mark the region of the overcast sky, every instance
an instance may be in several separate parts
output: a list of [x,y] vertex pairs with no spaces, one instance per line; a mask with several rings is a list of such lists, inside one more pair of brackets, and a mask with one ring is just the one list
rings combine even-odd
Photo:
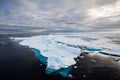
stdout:
[[0,24],[11,25],[29,26],[42,27],[53,27],[66,28],[83,29],[83,28],[87,30],[91,29],[107,29],[120,28],[120,0],[0,0]]

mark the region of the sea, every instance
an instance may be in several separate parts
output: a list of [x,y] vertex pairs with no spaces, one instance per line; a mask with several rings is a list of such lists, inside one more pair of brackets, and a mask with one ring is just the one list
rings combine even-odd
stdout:
[[[10,38],[19,37],[28,37],[41,35],[58,34],[67,34],[78,33],[76,34],[83,33],[87,34],[91,33],[94,34],[96,32],[85,31],[70,29],[61,29],[57,28],[55,29],[47,28],[43,28],[26,26],[22,26],[4,25],[0,25],[0,80],[120,80],[120,63],[119,59],[113,59],[107,56],[105,56],[97,54],[82,53],[81,55],[75,58],[76,64],[72,65],[73,69],[71,71],[69,76],[68,77],[64,77],[58,74],[46,74],[45,70],[47,65],[44,64],[36,57],[34,52],[29,48],[25,48],[18,44],[20,42],[12,39]],[[100,34],[107,34],[107,38],[111,39],[112,42],[109,43],[113,43],[116,44],[119,46],[120,44],[120,33],[105,33],[103,33],[101,32],[96,34]],[[88,41],[92,39],[88,38],[87,39]],[[119,48],[118,46],[118,50],[120,50],[120,46]],[[86,38],[84,39],[85,41],[86,39]],[[120,54],[119,52],[118,54]],[[119,57],[118,55],[117,57]]]

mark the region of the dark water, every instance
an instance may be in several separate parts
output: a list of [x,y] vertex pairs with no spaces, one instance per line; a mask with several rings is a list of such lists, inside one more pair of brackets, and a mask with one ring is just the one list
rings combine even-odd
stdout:
[[1,80],[11,79],[12,80],[31,80],[35,79],[35,80],[39,79],[39,75],[42,74],[39,72],[43,70],[41,69],[39,64],[41,63],[35,58],[35,57],[33,53],[30,49],[26,49],[22,48],[15,43],[14,43],[7,38],[9,37],[1,36],[0,38],[0,42],[4,42],[5,43],[0,43],[0,75]]
[[[0,25],[0,80],[39,80],[120,80],[120,62],[118,61],[114,61],[108,57],[104,57],[99,55],[95,55],[93,56],[89,54],[82,53],[81,58],[80,56],[76,58],[75,57],[76,63],[77,64],[73,65],[74,69],[73,69],[70,74],[73,75],[65,78],[59,75],[55,75],[53,74],[49,75],[45,74],[45,70],[46,66],[39,61],[35,56],[33,51],[32,50],[28,48],[24,48],[17,44],[17,42],[15,42],[9,39],[9,37],[21,37],[25,36],[42,35],[46,35],[51,33],[69,32],[77,32],[76,30],[58,29],[54,29],[54,30],[46,28],[36,28],[30,27],[32,28],[25,27],[19,28],[21,27],[10,26],[12,27],[7,26],[1,27]],[[112,37],[106,36],[107,38],[111,38],[115,44],[119,44],[119,42],[118,37],[117,39],[113,39],[113,38],[117,38],[116,37]],[[37,33],[37,30],[41,30],[43,31],[38,31]],[[116,40],[118,41],[115,41]]]

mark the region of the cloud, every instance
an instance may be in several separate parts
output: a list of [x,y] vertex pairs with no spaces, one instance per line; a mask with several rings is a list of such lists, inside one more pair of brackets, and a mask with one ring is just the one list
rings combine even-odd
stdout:
[[[106,27],[112,28],[110,27],[109,26],[114,24],[115,24],[115,26],[120,23],[120,1],[118,0],[0,0],[0,24],[8,24],[17,25],[21,25],[25,26],[25,25],[29,26],[46,27],[52,27],[67,28],[85,30],[89,30]],[[106,25],[110,25],[108,26]],[[102,25],[99,25],[100,24]]]
[[95,4],[98,6],[101,6],[114,4],[119,1],[117,0],[95,0]]
[[[93,24],[98,26],[98,24],[103,24],[105,25],[100,26],[102,25],[99,25],[99,27],[103,27],[109,24],[112,24],[110,25],[115,24],[116,24],[120,23],[120,2],[118,2],[115,4],[102,6],[98,8],[95,8],[89,9],[87,15],[88,13],[88,17],[87,17],[86,21],[88,21],[92,23],[93,21]],[[115,27],[114,25],[113,28]],[[109,29],[109,26],[108,27]]]
[[[15,0],[11,0],[11,2],[8,0],[1,0],[2,7],[1,12],[5,12],[5,14],[8,14],[6,15],[11,16],[11,19],[15,18],[19,19],[24,18],[28,18],[26,17],[30,18],[30,16],[32,20],[36,19],[34,20],[50,19],[61,18],[68,16],[66,15],[73,16],[73,18],[72,16],[73,19],[76,14],[78,15],[84,13],[87,7],[85,6],[89,6],[88,1],[80,0],[82,1],[76,0],[56,0],[58,1],[54,0],[17,0],[19,2],[15,2],[17,1]],[[6,16],[2,15],[5,17],[8,17]]]

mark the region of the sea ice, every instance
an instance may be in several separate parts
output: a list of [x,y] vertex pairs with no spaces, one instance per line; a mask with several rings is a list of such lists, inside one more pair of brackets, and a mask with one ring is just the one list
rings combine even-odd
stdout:
[[[74,59],[76,57],[80,55],[81,54],[81,50],[79,48],[75,48],[71,46],[67,46],[67,45],[60,42],[54,39],[56,38],[56,37],[52,35],[47,35],[49,36],[35,36],[27,38],[17,38],[15,39],[20,40],[22,41],[18,44],[25,46],[28,46],[30,48],[34,51],[37,58],[45,64],[47,65],[46,71],[47,69],[48,73],[50,73],[56,70],[63,69],[61,70],[63,71],[67,71],[69,72],[68,70],[70,69],[69,68],[68,67],[76,63]],[[59,73],[61,74],[65,74],[65,72],[61,72]],[[65,68],[68,68],[68,69],[65,69],[67,70],[62,70]]]
[[[22,37],[24,38],[19,37],[13,38],[16,40],[20,41],[19,44],[25,46],[27,46],[33,50],[37,58],[47,66],[46,70],[48,74],[53,72],[57,70],[58,70],[59,74],[63,75],[64,76],[68,76],[69,72],[70,72],[71,68],[70,66],[75,64],[76,63],[74,59],[82,53],[82,51],[86,52],[91,53],[96,53],[108,55],[110,54],[111,57],[115,55],[116,57],[117,55],[119,59],[120,53],[120,49],[118,49],[120,46],[115,44],[109,43],[108,43],[110,40],[103,37],[104,36],[87,34],[79,35],[81,34],[75,34],[69,35],[71,34],[65,35],[60,34],[58,35],[44,35],[29,37]],[[82,38],[90,38],[91,40],[92,41],[87,41]],[[79,46],[84,47],[83,50],[82,50],[78,47],[75,46]],[[93,42],[92,40],[91,38],[93,38]]]

